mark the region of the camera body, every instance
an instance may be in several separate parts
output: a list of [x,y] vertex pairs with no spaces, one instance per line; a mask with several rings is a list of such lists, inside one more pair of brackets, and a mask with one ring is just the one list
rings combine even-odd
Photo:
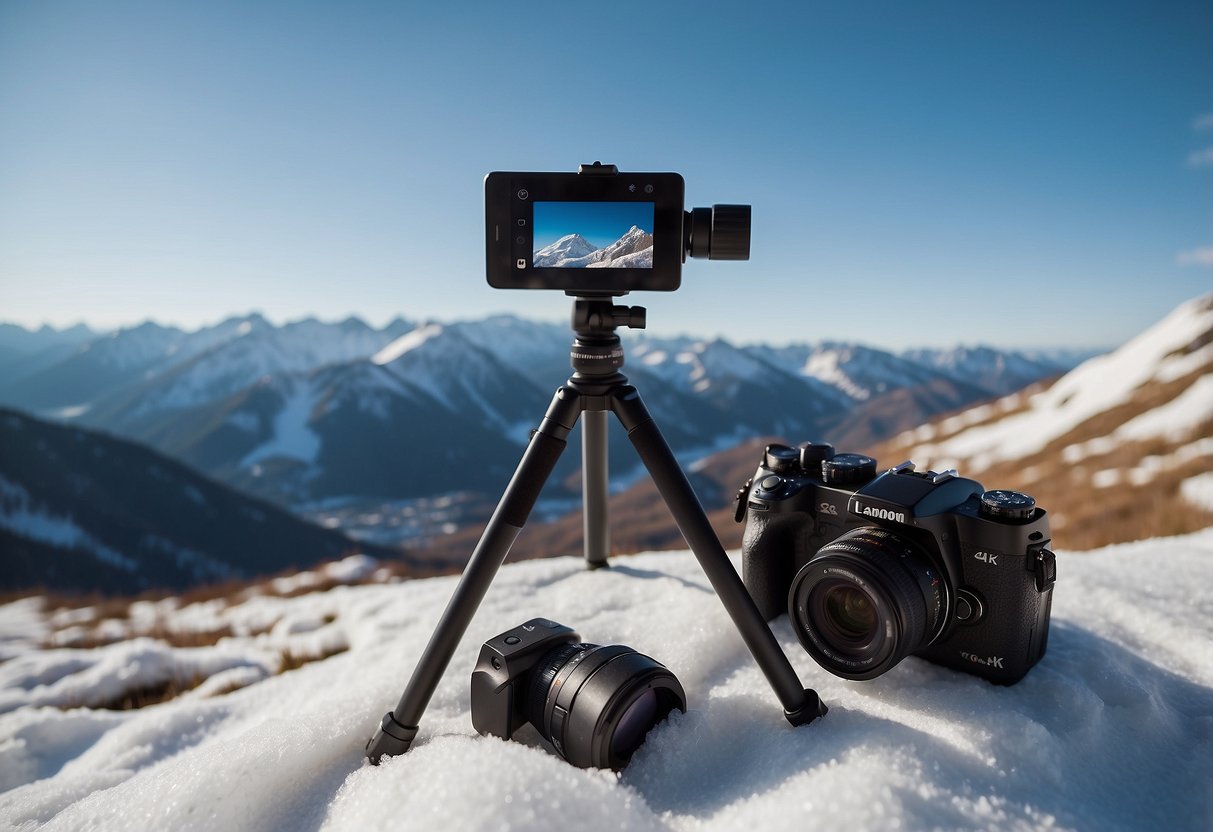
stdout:
[[580,637],[573,629],[546,619],[531,619],[525,623],[486,642],[483,646],[471,679],[471,710],[473,726],[478,733],[508,739],[528,721],[523,708],[525,692],[522,688],[530,672],[543,656],[557,646],[580,643]]
[[674,291],[681,285],[681,266],[687,256],[739,260],[748,259],[750,240],[750,205],[721,205],[684,211],[684,179],[677,173],[620,173],[614,165],[582,165],[577,173],[549,172],[490,172],[485,179],[487,281],[492,287],[511,289],[557,289],[576,296],[618,296],[635,290]]
[[836,674],[851,679],[873,679],[910,654],[1002,684],[1016,683],[1045,653],[1056,569],[1046,513],[1027,495],[1009,491],[987,491],[977,482],[948,472],[916,472],[908,461],[877,476],[875,459],[857,454],[837,453],[826,443],[805,443],[797,448],[769,445],[754,476],[738,493],[737,520],[746,520],[742,554],[743,582],[767,620],[787,610],[800,642],[817,661]]

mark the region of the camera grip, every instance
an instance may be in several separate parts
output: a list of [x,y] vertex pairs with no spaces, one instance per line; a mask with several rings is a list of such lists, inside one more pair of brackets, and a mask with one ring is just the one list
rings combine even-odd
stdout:
[[742,559],[742,580],[764,619],[769,621],[788,611],[788,595],[793,575],[794,557],[788,525],[789,518],[781,518],[773,522],[767,518],[750,513],[743,538]]

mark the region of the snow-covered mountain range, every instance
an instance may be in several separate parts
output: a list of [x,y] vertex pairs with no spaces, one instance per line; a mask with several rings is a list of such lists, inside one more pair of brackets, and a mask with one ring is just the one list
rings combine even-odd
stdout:
[[598,248],[578,234],[569,234],[535,251],[532,262],[534,267],[586,268],[652,268],[653,235],[634,225],[614,243]]
[[[150,323],[82,341],[66,357],[0,386],[0,404],[110,432],[151,446],[237,488],[291,507],[344,504],[352,500],[408,500],[455,492],[499,493],[516,463],[529,431],[539,421],[554,389],[569,375],[570,329],[506,316],[454,323],[396,321],[378,330],[355,318],[332,324],[307,319],[278,327],[253,314],[192,332]],[[1017,389],[1023,382],[1057,374],[1068,367],[1062,360],[987,349],[967,350],[965,361],[944,359],[957,352],[921,350],[901,355],[856,345],[828,343],[773,347],[625,332],[628,377],[638,386],[674,449],[689,461],[752,436],[838,433],[877,439],[917,425],[932,415]],[[611,466],[623,484],[639,464],[619,434],[611,443]],[[572,496],[562,483],[578,469],[578,453],[564,457],[548,496]]]

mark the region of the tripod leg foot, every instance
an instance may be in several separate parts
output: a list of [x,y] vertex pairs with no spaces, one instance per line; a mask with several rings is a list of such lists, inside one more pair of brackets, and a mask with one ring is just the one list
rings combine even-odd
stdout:
[[398,756],[408,751],[419,730],[417,726],[405,726],[397,723],[391,711],[384,716],[380,727],[366,744],[366,755],[373,765],[378,765],[383,756]]
[[784,710],[785,717],[790,724],[797,727],[808,724],[827,713],[828,709],[814,689],[804,689],[805,703],[801,708],[792,711]]

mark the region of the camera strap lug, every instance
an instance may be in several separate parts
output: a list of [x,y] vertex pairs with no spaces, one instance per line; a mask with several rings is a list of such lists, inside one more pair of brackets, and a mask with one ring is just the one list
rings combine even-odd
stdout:
[[1051,550],[1042,547],[1031,552],[1030,562],[1035,579],[1035,584],[1037,591],[1042,593],[1049,590],[1054,586],[1056,579],[1056,556]]
[[746,498],[753,484],[752,476],[738,491],[735,498],[735,509],[734,518],[737,523],[743,523],[747,508]]

